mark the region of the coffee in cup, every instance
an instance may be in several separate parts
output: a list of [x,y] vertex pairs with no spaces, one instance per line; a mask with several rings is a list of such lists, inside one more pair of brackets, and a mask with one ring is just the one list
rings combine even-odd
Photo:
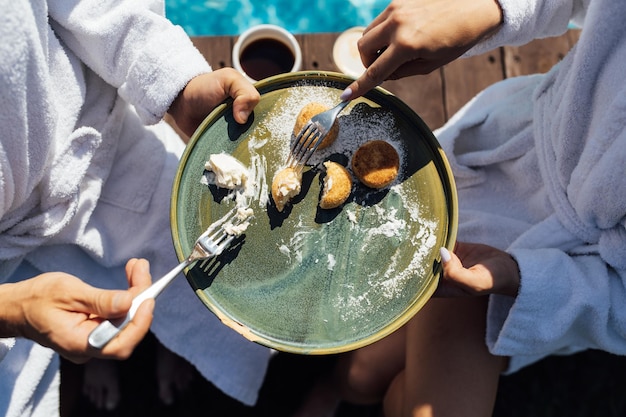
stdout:
[[252,82],[283,73],[300,71],[302,58],[300,47],[294,36],[286,30],[278,26],[266,24],[255,26],[242,33],[233,47],[233,66]]

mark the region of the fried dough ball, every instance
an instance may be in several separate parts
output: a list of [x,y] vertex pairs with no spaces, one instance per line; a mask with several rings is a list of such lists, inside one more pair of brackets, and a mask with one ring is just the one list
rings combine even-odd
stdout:
[[[300,111],[296,119],[293,131],[296,138],[304,126],[309,122],[312,117],[329,109],[329,107],[317,102],[312,102],[305,105]],[[328,134],[322,141],[318,147],[318,149],[322,149],[331,145],[337,138],[339,131],[338,123],[335,121]]]
[[399,156],[395,148],[387,142],[382,140],[372,140],[359,147],[352,157],[352,170],[356,178],[365,185],[370,188],[379,189],[383,188],[391,184],[398,177],[400,163]]

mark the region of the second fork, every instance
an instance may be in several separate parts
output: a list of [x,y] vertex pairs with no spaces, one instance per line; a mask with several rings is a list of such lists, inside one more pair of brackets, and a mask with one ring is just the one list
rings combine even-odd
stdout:
[[90,334],[88,338],[89,345],[97,349],[101,349],[113,339],[118,333],[122,331],[133,318],[141,303],[150,298],[155,298],[187,267],[196,261],[218,256],[235,237],[228,227],[233,228],[247,220],[250,215],[249,213],[241,213],[236,206],[220,219],[211,224],[203,234],[199,236],[195,243],[191,254],[182,262],[165,275],[135,297],[132,302],[131,307],[125,317],[103,321]]

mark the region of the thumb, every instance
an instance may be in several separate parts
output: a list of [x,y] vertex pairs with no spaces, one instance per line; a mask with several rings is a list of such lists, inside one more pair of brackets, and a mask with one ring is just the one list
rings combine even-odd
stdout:
[[89,312],[103,318],[113,318],[122,316],[126,314],[130,308],[133,298],[132,294],[127,291],[94,289],[91,296],[86,298],[84,302],[87,310]]
[[473,274],[471,270],[465,268],[460,258],[454,253],[443,247],[439,249],[443,266],[443,273],[444,279],[450,280],[465,285],[472,280]]
[[455,254],[451,252],[445,247],[440,247],[440,255],[444,271],[444,275],[448,276],[451,272],[458,271],[459,268],[463,268],[462,264],[459,258]]
[[443,268],[440,281],[435,291],[434,296],[441,297],[455,297],[468,295],[466,291],[463,289],[463,285],[459,286],[458,277],[462,273],[463,269],[461,261],[455,254],[450,252],[447,248],[443,247],[440,250],[441,263]]
[[238,124],[242,124],[246,123],[253,109],[256,104],[253,98],[245,96],[239,96],[234,99],[233,105],[233,115]]

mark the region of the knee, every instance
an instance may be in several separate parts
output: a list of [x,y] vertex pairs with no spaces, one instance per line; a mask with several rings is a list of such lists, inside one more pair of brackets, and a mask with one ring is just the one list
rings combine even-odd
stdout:
[[340,378],[340,391],[343,399],[349,402],[357,404],[370,404],[380,402],[384,395],[390,382],[378,371],[376,365],[369,361],[359,358],[354,358],[344,369]]

